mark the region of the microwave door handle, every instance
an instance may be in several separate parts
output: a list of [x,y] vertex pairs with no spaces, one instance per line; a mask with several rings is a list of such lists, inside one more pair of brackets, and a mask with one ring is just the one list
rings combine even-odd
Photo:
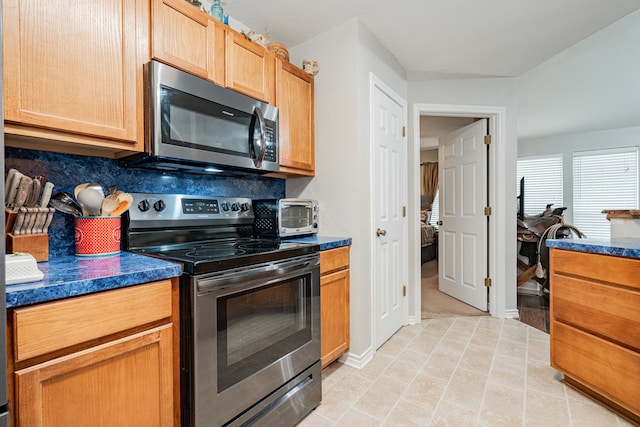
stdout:
[[260,128],[260,136],[259,141],[260,151],[258,154],[256,159],[254,159],[254,163],[256,167],[260,168],[266,151],[266,136],[265,134],[266,124],[263,113],[259,107],[255,107],[254,112],[259,122]]

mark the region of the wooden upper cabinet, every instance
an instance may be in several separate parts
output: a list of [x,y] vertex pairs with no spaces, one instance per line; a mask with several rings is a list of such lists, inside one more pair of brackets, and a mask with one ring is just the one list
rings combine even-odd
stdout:
[[276,105],[279,110],[279,150],[280,172],[289,175],[302,175],[313,176],[315,171],[314,90],[314,78],[288,62],[276,59]]
[[148,37],[149,5],[146,0],[102,0],[98,2],[74,0],[49,0],[42,2],[27,0],[3,0],[4,74],[6,133],[140,152],[143,141],[143,111],[142,107],[143,81],[142,65],[149,59]]
[[275,99],[274,82],[274,55],[258,44],[247,39],[240,34],[230,30],[226,36],[226,86],[237,91],[273,105]]
[[214,19],[204,12],[182,0],[152,0],[152,54],[154,58],[190,73],[210,80],[220,85],[225,85],[225,26]]

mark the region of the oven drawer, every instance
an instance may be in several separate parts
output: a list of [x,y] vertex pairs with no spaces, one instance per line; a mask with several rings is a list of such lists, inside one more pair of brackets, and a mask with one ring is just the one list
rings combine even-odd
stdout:
[[100,338],[157,321],[171,316],[172,301],[171,296],[171,281],[166,280],[157,282],[70,298],[64,300],[13,310],[13,333],[15,338],[14,361],[20,361]]

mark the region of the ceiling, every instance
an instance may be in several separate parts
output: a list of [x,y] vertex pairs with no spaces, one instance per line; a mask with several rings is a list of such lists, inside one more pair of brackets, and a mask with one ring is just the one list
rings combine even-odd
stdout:
[[357,16],[408,72],[429,72],[489,76],[518,76],[624,16],[640,8],[640,0],[398,0],[394,1],[372,0],[222,0],[226,13],[259,33],[268,34],[270,40],[294,46]]

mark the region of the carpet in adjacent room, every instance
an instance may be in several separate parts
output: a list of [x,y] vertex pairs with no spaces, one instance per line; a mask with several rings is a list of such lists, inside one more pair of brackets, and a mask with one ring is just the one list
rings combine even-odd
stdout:
[[484,312],[458,300],[438,290],[438,260],[433,260],[422,264],[421,270],[421,319],[463,316],[488,316],[489,312]]

